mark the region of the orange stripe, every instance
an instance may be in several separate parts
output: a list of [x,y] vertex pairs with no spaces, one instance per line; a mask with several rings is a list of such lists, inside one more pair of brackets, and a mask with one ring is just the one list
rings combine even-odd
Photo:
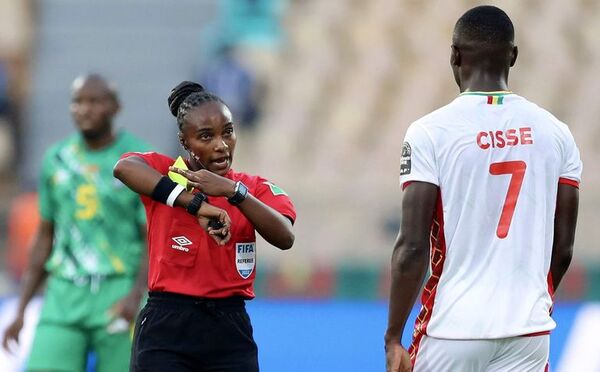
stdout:
[[414,334],[414,338],[409,349],[411,364],[414,369],[414,365],[415,366],[418,353],[420,346],[420,344],[424,335],[421,333],[417,333],[415,330]]

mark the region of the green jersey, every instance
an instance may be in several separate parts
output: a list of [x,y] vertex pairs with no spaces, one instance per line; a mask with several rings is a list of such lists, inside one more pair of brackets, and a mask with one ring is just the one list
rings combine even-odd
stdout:
[[101,150],[90,150],[81,136],[77,134],[69,137],[50,148],[44,156],[41,172],[39,191],[40,212],[42,219],[52,222],[54,226],[54,239],[52,253],[46,264],[46,269],[54,275],[74,279],[78,277],[92,275],[136,275],[143,246],[143,239],[141,227],[145,222],[145,212],[138,196],[113,176],[113,168],[123,153],[131,151],[148,151],[150,146],[126,132],[120,132],[113,143]]

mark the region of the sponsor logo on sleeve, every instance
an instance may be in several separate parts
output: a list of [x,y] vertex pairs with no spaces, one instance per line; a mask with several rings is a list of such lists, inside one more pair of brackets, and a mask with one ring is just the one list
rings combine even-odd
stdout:
[[400,174],[401,175],[405,175],[410,174],[411,170],[411,147],[409,143],[408,142],[404,142],[402,149],[401,157]]
[[256,256],[256,247],[255,242],[250,242],[246,243],[236,243],[236,258],[235,256],[236,264],[236,268],[240,276],[244,279],[249,278],[253,271],[255,266]]

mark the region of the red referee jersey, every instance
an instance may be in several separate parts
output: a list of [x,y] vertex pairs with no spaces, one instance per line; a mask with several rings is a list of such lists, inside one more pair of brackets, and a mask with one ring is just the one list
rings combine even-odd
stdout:
[[[256,241],[254,227],[238,208],[229,204],[225,197],[209,197],[209,203],[227,211],[232,221],[230,241],[224,246],[219,246],[199,225],[196,218],[187,213],[183,208],[173,208],[157,202],[146,196],[140,196],[146,210],[148,229],[149,267],[148,284],[150,291],[170,292],[209,298],[220,298],[238,295],[248,298],[254,298],[253,283],[255,277],[256,255]],[[241,181],[246,185],[253,196],[293,221],[296,217],[295,209],[289,197],[280,189],[263,178],[229,170],[225,177],[235,181]],[[141,153],[129,152],[121,157],[137,156],[143,158],[147,164],[165,176],[169,167],[175,162],[173,158],[153,152]]]

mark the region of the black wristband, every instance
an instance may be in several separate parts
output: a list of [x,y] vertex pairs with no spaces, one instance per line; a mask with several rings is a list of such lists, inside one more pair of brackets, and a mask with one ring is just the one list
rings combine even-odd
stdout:
[[208,199],[206,195],[200,192],[195,194],[194,198],[191,200],[186,209],[189,214],[196,216],[200,208],[202,203]]
[[234,195],[227,199],[230,204],[234,205],[238,205],[245,200],[248,194],[248,189],[241,181],[237,181],[235,185],[235,190]]
[[[182,187],[177,188],[178,184],[170,179],[169,177],[163,176],[159,181],[152,192],[151,197],[155,201],[172,206],[172,202],[171,204],[168,203],[170,196],[172,200],[173,198],[172,194],[177,193],[176,197],[183,189]],[[178,190],[181,188],[182,190]]]

